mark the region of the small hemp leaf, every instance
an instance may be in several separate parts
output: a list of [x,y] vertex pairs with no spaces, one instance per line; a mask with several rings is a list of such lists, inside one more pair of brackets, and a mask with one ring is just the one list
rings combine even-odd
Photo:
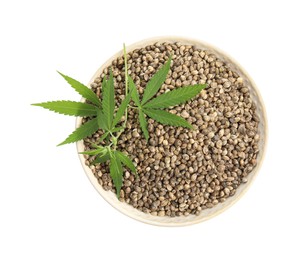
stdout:
[[141,108],[139,111],[139,118],[140,126],[147,141],[148,141],[149,137],[149,134],[147,126],[147,121],[143,110]]
[[139,95],[137,91],[136,87],[131,77],[129,77],[129,81],[130,89],[133,89],[132,99],[137,107],[139,111],[139,116],[138,116],[141,129],[147,141],[149,137],[149,134],[147,128],[147,123],[146,116],[150,117],[156,121],[165,125],[178,126],[187,127],[192,129],[192,126],[183,118],[179,116],[175,115],[161,109],[163,109],[182,104],[198,95],[205,87],[206,89],[206,84],[201,84],[190,86],[186,86],[179,88],[173,90],[157,96],[158,97],[154,97],[157,93],[163,84],[165,80],[170,69],[171,56],[166,63],[162,66],[150,80],[147,84],[146,88],[143,95],[142,101],[140,101]]
[[205,87],[206,89],[206,84],[202,85],[198,84],[200,85],[187,86],[172,90],[163,94],[158,96],[147,103],[142,107],[146,108],[159,109],[163,108],[167,108],[181,104],[182,104],[191,99],[201,92]]
[[95,133],[98,129],[98,124],[96,116],[98,112],[101,108],[102,104],[98,96],[89,88],[83,84],[76,80],[59,72],[58,72],[80,95],[91,103],[91,104],[84,103],[80,102],[70,101],[54,101],[39,103],[31,104],[34,106],[38,106],[60,114],[72,116],[89,117],[88,121],[79,127],[62,142],[58,146],[79,141]]
[[80,152],[80,154],[95,155],[103,155],[107,153],[107,149],[103,147],[100,148],[88,151]]
[[171,56],[168,61],[155,73],[149,81],[146,86],[141,104],[143,105],[155,95],[159,90],[165,81],[168,73],[170,69],[171,61]]
[[[117,144],[119,136],[124,130],[126,126],[126,122],[128,113],[127,109],[134,91],[137,89],[130,87],[130,91],[128,91],[128,85],[129,87],[128,79],[127,58],[124,46],[125,66],[125,70],[126,94],[117,110],[116,114],[114,116],[114,110],[115,102],[113,98],[114,94],[114,82],[112,73],[110,72],[109,80],[103,79],[102,87],[103,91],[102,110],[97,110],[97,116],[99,128],[103,129],[104,133],[99,140],[99,142],[106,140],[111,141],[107,148],[95,146],[96,150],[86,151],[85,154],[96,156],[92,164],[104,163],[109,160],[110,162],[110,175],[116,189],[117,197],[119,198],[122,182],[123,170],[122,165],[128,168],[137,176],[136,169],[131,159],[123,153],[117,150]],[[122,117],[125,116],[124,123],[120,125]],[[115,132],[117,136],[114,136]],[[110,139],[106,139],[109,137],[110,135]]]
[[71,86],[73,88],[83,97],[94,104],[98,107],[101,107],[101,102],[97,95],[90,89],[86,86],[78,81],[68,76],[61,73],[62,72],[57,71]]
[[95,118],[83,124],[79,127],[62,142],[57,146],[59,146],[70,143],[76,142],[81,140],[89,136],[90,136],[97,131],[99,127],[98,128],[97,118]]
[[[115,114],[115,93],[114,80],[112,70],[110,72],[109,78],[104,77],[102,83],[102,100],[89,88],[75,79],[58,72],[87,102],[80,102],[61,100],[32,104],[60,114],[71,116],[86,117],[86,121],[64,140],[60,145],[76,142],[84,139],[94,134],[100,129],[102,132],[101,138],[97,138],[95,142],[89,142],[92,149],[79,153],[91,156],[93,160],[92,164],[100,164],[109,162],[110,174],[116,189],[117,198],[119,198],[123,180],[123,167],[129,168],[131,172],[137,176],[136,168],[129,156],[118,150],[117,148],[119,137],[126,128],[128,116],[128,108],[134,108],[138,110],[138,115],[140,127],[147,141],[149,137],[147,116],[162,124],[174,126],[193,127],[185,119],[181,117],[163,110],[174,106],[182,104],[190,100],[200,93],[207,85],[197,85],[181,87],[157,96],[158,92],[164,83],[169,72],[171,63],[171,56],[167,61],[151,78],[147,84],[141,100],[135,84],[128,71],[127,55],[125,45],[123,51],[124,55],[125,85],[125,98],[122,100]],[[130,105],[131,99],[136,107]]]
[[104,163],[109,160],[110,160],[110,156],[107,152],[106,154],[102,155],[101,154],[96,156],[97,157],[93,160],[92,164],[100,164]]
[[165,125],[178,126],[186,127],[188,128],[192,128],[191,124],[189,124],[186,120],[181,117],[163,110],[153,109],[144,109],[143,112],[156,121]]
[[96,107],[90,104],[80,102],[70,101],[52,101],[50,102],[46,102],[42,103],[32,104],[34,106],[39,106],[54,112],[65,115],[74,116],[78,116],[82,117],[87,116],[96,116]]
[[135,167],[132,161],[128,156],[121,152],[117,150],[116,153],[117,156],[122,163],[132,171],[132,173],[133,173],[137,176],[136,168]]
[[92,150],[79,153],[81,154],[85,154],[94,156],[94,155],[96,156],[92,163],[90,164],[100,164],[104,163],[109,160],[110,160],[110,158],[108,150],[106,147],[97,147],[97,149]]
[[118,198],[119,198],[123,180],[123,170],[121,162],[119,158],[119,156],[117,156],[117,151],[111,151],[110,154],[110,175],[112,179],[116,189],[116,193]]

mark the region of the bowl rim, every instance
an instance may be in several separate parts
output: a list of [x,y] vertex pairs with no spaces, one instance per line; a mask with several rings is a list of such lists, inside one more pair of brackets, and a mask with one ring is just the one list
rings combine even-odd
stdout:
[[[82,166],[88,178],[96,190],[109,204],[122,213],[129,217],[144,223],[159,226],[165,226],[169,227],[178,226],[184,226],[196,224],[210,219],[222,213],[236,203],[247,191],[252,184],[258,173],[264,160],[268,141],[268,131],[267,116],[264,103],[260,93],[255,83],[244,68],[236,61],[224,52],[213,45],[200,40],[187,37],[173,36],[159,36],[145,39],[134,43],[126,47],[128,53],[138,48],[159,42],[179,42],[183,44],[198,46],[199,49],[208,49],[215,53],[231,65],[250,83],[251,96],[254,95],[256,100],[257,106],[260,111],[259,115],[261,118],[259,125],[259,130],[261,138],[259,142],[260,147],[257,162],[257,164],[254,169],[249,175],[248,182],[237,188],[236,192],[233,196],[228,198],[225,202],[218,204],[210,209],[202,210],[198,216],[194,215],[174,217],[162,216],[152,216],[151,214],[145,213],[136,209],[127,203],[123,203],[118,200],[113,192],[104,190],[94,175],[89,167],[85,164],[85,160],[83,154],[78,154]],[[112,60],[123,54],[123,50],[120,50],[100,66],[89,82],[88,87],[93,82],[96,77],[100,75],[103,69],[111,64]],[[76,142],[77,151],[78,153],[84,150],[83,140]],[[76,128],[80,126],[82,117],[76,117]],[[80,101],[84,102],[83,97]]]

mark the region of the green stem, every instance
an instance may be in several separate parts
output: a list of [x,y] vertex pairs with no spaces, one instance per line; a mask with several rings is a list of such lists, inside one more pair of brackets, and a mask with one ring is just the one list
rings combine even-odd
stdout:
[[[125,118],[122,126],[123,128],[118,132],[117,133],[115,137],[112,132],[109,132],[112,137],[112,141],[111,145],[113,145],[113,150],[116,150],[117,146],[117,142],[120,136],[123,132],[126,127],[128,115],[128,108],[126,108],[125,113]],[[125,71],[125,96],[129,95],[128,94],[128,69],[126,47],[124,43],[123,46],[124,61]]]
[[115,137],[112,132],[109,132],[109,134],[113,137]]
[[116,150],[117,146],[117,144],[118,136],[116,136],[111,132],[109,132],[109,133],[112,138],[111,137],[111,142],[109,146],[108,144],[109,149],[113,144],[113,150]]
[[127,106],[133,109],[138,109],[139,110],[141,108],[129,105]]
[[111,158],[112,156],[112,152],[110,148],[110,146],[108,146],[106,147],[110,156]]
[[[126,47],[124,43],[123,45],[124,62],[125,70],[125,96],[129,95],[128,94],[128,69],[127,58]],[[117,140],[118,140],[120,136],[123,132],[126,127],[128,115],[128,110],[126,107],[125,113],[125,117],[122,127],[123,125],[123,129],[117,133],[116,137],[115,137],[112,135],[116,140],[116,143],[114,145],[114,150],[116,150],[117,144]]]
[[[124,43],[123,45],[124,58],[125,72],[125,96],[129,95],[128,94],[128,71],[127,58],[126,47]],[[125,112],[125,120],[123,124],[124,128],[126,125],[128,114],[128,109],[126,109]]]

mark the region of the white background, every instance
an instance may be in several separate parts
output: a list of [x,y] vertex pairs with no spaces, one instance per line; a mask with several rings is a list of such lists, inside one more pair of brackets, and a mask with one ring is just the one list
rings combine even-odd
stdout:
[[[304,231],[303,196],[304,167],[303,114],[304,97],[303,74],[303,27],[304,23],[302,1],[166,1],[162,0],[140,1],[27,1],[1,0],[0,5],[0,69],[1,111],[0,234],[0,259],[210,259],[303,259],[303,235]],[[162,228],[140,223],[121,214],[106,203],[97,193],[83,172],[74,145],[55,147],[74,129],[75,119],[51,113],[38,107],[31,107],[30,103],[61,99],[79,100],[80,96],[68,86],[55,71],[59,70],[86,83],[103,62],[122,48],[122,43],[131,44],[139,40],[160,35],[177,35],[200,39],[213,44],[231,55],[247,70],[257,84],[265,101],[269,123],[269,139],[267,155],[258,177],[246,195],[230,209],[214,219],[192,226],[180,228]]]

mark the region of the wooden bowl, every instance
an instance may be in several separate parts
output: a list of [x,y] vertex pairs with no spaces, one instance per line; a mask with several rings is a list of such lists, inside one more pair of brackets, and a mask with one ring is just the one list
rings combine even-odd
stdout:
[[[236,71],[243,79],[245,84],[249,86],[250,95],[257,108],[256,111],[260,119],[259,127],[258,131],[260,136],[259,147],[259,152],[257,158],[257,165],[247,177],[247,183],[242,184],[238,187],[234,196],[227,198],[225,202],[218,204],[212,208],[205,209],[198,215],[194,215],[174,217],[163,216],[163,217],[151,215],[138,210],[126,203],[123,203],[119,201],[114,193],[110,191],[105,191],[101,186],[89,167],[85,163],[84,155],[79,155],[80,160],[86,174],[95,188],[106,201],[119,211],[132,218],[148,224],[160,226],[183,226],[195,224],[209,219],[219,214],[231,206],[243,196],[254,180],[260,168],[264,157],[267,140],[267,125],[266,114],[263,102],[258,90],[255,84],[242,67],[230,57],[213,46],[200,41],[187,38],[175,37],[159,37],[144,40],[133,44],[127,47],[127,52],[131,52],[135,49],[139,48],[159,42],[169,42],[171,43],[178,42],[189,45],[193,45],[200,49],[204,50],[207,49],[212,52],[218,57],[230,65],[231,69]],[[113,56],[101,66],[93,76],[89,83],[89,85],[93,82],[95,78],[101,74],[104,68],[108,67],[114,59],[123,55],[123,51],[121,50]],[[84,151],[84,145],[82,140],[77,143],[77,151],[80,152]],[[81,126],[81,119],[79,116],[76,120],[76,127]]]

